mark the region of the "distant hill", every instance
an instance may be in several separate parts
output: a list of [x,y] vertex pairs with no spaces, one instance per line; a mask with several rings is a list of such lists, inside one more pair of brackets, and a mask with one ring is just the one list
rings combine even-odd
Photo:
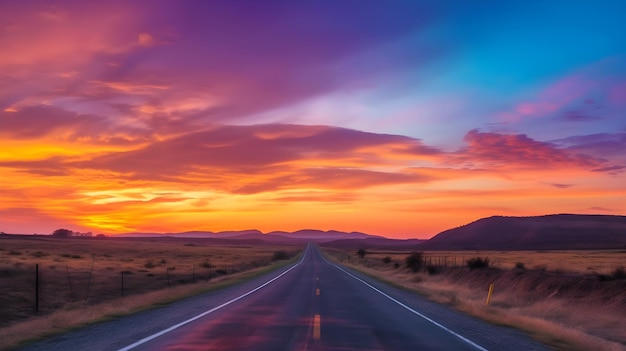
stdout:
[[141,238],[166,237],[183,238],[198,238],[244,240],[254,240],[273,243],[280,243],[315,242],[319,243],[345,239],[350,240],[357,239],[376,238],[385,239],[382,237],[356,232],[350,232],[350,233],[332,230],[328,231],[315,230],[311,229],[304,229],[299,231],[291,232],[276,231],[265,234],[257,230],[227,231],[222,232],[198,231],[192,231],[177,233],[128,233],[116,235],[114,237]]
[[369,237],[371,238],[351,239],[342,239],[325,242],[321,244],[324,246],[339,248],[356,249],[360,248],[365,249],[377,249],[400,250],[421,250],[421,245],[427,240],[415,239],[392,239],[380,237]]
[[350,232],[350,233],[338,231],[333,230],[325,231],[310,229],[305,229],[286,234],[278,234],[277,232],[269,233],[269,235],[279,235],[291,238],[295,238],[303,240],[311,240],[317,242],[324,242],[336,240],[341,239],[354,239],[377,238],[381,238],[383,237],[356,232]]
[[183,238],[228,238],[235,237],[243,235],[252,235],[256,234],[263,235],[263,233],[257,230],[243,230],[239,231],[225,231],[221,232],[201,231],[191,231],[175,233],[150,233],[140,232],[128,233],[113,235],[116,237],[162,237],[167,236]]
[[420,246],[421,250],[522,250],[555,249],[563,250],[574,249],[597,249],[626,248],[626,216],[592,215],[559,214],[531,217],[507,217],[497,216],[481,219],[463,226],[445,231],[435,236]]
[[190,231],[178,233],[127,233],[114,236],[122,238],[180,238],[204,240],[209,239],[216,243],[256,244],[254,243],[291,244],[314,242],[327,246],[341,248],[420,250],[562,250],[626,248],[626,216],[559,214],[530,217],[510,217],[496,216],[482,219],[441,233],[428,240],[412,239],[392,239],[358,232],[326,231],[311,229],[305,229],[292,232],[276,231],[265,234],[255,229],[236,231],[213,232],[209,231]]

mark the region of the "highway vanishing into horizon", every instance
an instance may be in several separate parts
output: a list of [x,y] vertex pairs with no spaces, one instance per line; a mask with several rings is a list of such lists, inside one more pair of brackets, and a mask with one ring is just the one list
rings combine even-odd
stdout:
[[315,244],[309,244],[298,262],[243,283],[190,298],[158,308],[92,325],[27,346],[23,350],[190,350],[453,350],[550,350],[545,346],[534,341],[518,330],[491,325],[427,300],[413,293],[396,288],[355,271],[328,261]]

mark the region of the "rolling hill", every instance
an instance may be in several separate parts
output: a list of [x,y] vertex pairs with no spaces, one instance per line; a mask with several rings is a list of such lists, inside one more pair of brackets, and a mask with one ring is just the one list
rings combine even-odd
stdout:
[[344,232],[332,230],[326,231],[308,229],[305,229],[293,232],[288,232],[276,231],[265,234],[257,230],[227,231],[221,232],[199,231],[192,231],[177,233],[128,233],[116,235],[114,237],[127,238],[161,238],[165,237],[180,238],[213,239],[248,240],[255,240],[263,242],[280,243],[309,242],[309,241],[319,243],[338,240],[375,239],[390,240],[382,237],[356,232]]
[[507,217],[497,216],[481,219],[463,226],[442,232],[419,246],[421,250],[530,250],[553,249],[565,250],[572,249],[607,249],[626,248],[626,216],[592,215],[559,214],[531,217]]

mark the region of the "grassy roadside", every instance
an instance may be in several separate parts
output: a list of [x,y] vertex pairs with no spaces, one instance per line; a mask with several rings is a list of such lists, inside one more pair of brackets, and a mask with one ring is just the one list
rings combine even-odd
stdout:
[[[594,310],[594,306],[578,306],[565,299],[561,300],[553,298],[542,301],[535,301],[524,307],[525,302],[511,292],[501,291],[494,298],[489,306],[484,305],[487,291],[483,289],[471,289],[457,281],[458,276],[450,278],[443,274],[432,276],[425,272],[414,273],[404,267],[404,261],[398,269],[389,264],[384,264],[381,259],[346,259],[350,253],[343,250],[323,248],[324,255],[332,261],[354,269],[376,279],[400,288],[417,293],[435,302],[447,305],[457,310],[481,319],[493,324],[516,328],[522,330],[538,341],[560,350],[626,350],[625,345],[592,334],[593,330],[581,326],[587,327],[595,322],[601,328],[612,329],[613,336],[620,333],[621,315],[613,311],[611,317],[601,311]],[[459,269],[453,274],[463,274]],[[537,308],[542,310],[543,314],[536,312]],[[554,314],[546,318],[545,314]]]
[[288,260],[275,261],[271,265],[213,279],[207,282],[203,281],[197,283],[172,287],[142,294],[133,295],[90,306],[79,304],[72,305],[48,315],[17,323],[8,327],[0,329],[0,350],[9,350],[21,347],[44,338],[64,333],[84,326],[118,318],[142,311],[163,306],[193,296],[224,288],[245,282],[262,275],[294,263],[301,258],[303,250],[298,255]]

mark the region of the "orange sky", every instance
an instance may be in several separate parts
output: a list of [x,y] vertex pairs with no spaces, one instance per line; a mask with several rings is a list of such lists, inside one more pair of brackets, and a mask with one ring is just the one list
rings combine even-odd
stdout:
[[[462,72],[460,59],[475,52],[455,52],[445,45],[458,45],[455,40],[434,48],[427,39],[438,20],[453,15],[433,7],[429,17],[418,19],[416,13],[366,5],[344,27],[331,9],[279,9],[241,14],[241,9],[210,5],[162,3],[150,8],[126,2],[49,4],[25,1],[0,5],[0,153],[0,231],[11,233],[49,233],[60,227],[97,233],[208,231],[255,229],[293,231],[306,228],[363,232],[400,238],[428,238],[443,230],[491,215],[538,215],[556,213],[626,214],[626,120],[626,78],[612,72],[626,63],[621,53],[593,57],[528,82],[496,87],[490,77],[497,72]],[[295,17],[310,16],[311,23],[286,21],[285,10]],[[443,72],[460,72],[453,80]],[[367,12],[380,14],[374,21]]]

